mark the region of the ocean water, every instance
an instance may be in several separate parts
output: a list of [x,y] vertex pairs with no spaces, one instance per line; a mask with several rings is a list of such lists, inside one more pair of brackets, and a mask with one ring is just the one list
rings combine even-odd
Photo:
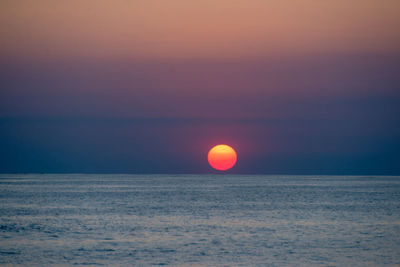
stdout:
[[4,175],[0,176],[0,266],[25,266],[199,266],[400,266],[400,177],[356,176],[296,176],[220,175],[90,175],[83,174],[63,175],[48,174]]

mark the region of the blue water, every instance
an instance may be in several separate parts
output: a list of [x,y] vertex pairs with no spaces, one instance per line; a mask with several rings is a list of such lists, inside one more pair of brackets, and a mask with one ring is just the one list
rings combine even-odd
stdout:
[[45,266],[93,265],[118,266],[356,266],[400,266],[400,177],[312,176],[178,175],[74,175],[31,174],[27,175],[0,175],[0,265]]

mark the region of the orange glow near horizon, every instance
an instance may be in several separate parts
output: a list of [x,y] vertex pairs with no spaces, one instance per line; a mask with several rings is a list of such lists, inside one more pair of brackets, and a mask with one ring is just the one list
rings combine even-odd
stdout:
[[218,145],[216,146],[215,146],[209,151],[208,156],[208,161],[211,166],[212,167],[217,170],[224,171],[229,169],[233,167],[236,163],[237,159],[237,155],[234,149],[231,147],[227,145]]

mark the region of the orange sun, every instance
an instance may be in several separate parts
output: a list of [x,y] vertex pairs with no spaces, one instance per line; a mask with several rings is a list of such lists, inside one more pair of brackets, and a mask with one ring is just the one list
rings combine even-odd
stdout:
[[228,170],[234,166],[237,160],[237,155],[234,149],[231,147],[227,145],[218,145],[216,146],[215,146],[209,151],[208,156],[208,161],[209,163],[214,169],[222,171]]

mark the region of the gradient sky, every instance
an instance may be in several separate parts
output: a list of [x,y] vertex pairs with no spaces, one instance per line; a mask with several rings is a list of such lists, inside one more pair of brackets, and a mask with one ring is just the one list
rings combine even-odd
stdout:
[[207,152],[214,144],[225,143],[233,146],[238,153],[238,163],[229,173],[336,174],[400,174],[400,21],[398,0],[317,1],[313,0],[285,1],[236,0],[190,1],[179,0],[115,1],[74,0],[68,1],[32,0],[9,1],[0,2],[0,172],[118,172],[141,173],[213,173],[207,162]]

